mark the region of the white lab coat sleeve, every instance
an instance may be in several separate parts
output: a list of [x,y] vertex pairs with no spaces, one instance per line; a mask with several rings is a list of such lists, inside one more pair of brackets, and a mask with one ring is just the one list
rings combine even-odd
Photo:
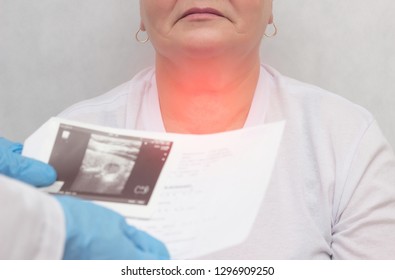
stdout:
[[392,149],[381,132],[375,120],[369,127],[360,141],[349,166],[349,172],[343,187],[342,200],[340,204],[340,208],[333,227],[333,241],[332,246],[335,259],[395,259],[395,156]]
[[65,220],[63,212],[59,203],[52,197],[37,190],[32,187],[0,175],[0,259],[6,259],[10,260],[19,259],[60,259],[63,254],[65,239]]

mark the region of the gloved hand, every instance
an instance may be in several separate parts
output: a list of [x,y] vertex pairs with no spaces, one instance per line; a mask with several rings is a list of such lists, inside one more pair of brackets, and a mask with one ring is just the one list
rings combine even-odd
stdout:
[[10,141],[4,138],[0,138],[0,173],[7,176],[24,182],[31,185],[38,186],[36,187],[48,186],[54,183],[57,177],[55,169],[49,165],[39,161],[25,157],[21,156],[23,145],[16,143]]
[[[64,256],[65,259],[168,259],[169,255],[167,250],[163,243],[127,224],[123,217],[112,211],[94,204],[73,198],[69,197],[56,197],[63,209],[66,221],[66,240]],[[57,175],[53,167],[49,165],[39,161],[21,156],[23,146],[0,137],[0,174],[16,179],[35,186],[48,186],[55,182]]]
[[95,259],[107,260],[112,259],[124,260],[129,259],[149,260],[156,259],[169,259],[169,254],[164,244],[154,238],[146,233],[135,228],[127,224],[124,218],[118,214],[108,209],[92,203],[69,197],[63,196],[56,196],[64,211],[66,220],[66,241],[64,254],[63,258],[71,260],[84,259],[84,260]]

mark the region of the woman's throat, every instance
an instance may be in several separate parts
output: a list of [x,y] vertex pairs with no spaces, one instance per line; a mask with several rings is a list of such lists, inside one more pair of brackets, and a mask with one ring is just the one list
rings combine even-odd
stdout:
[[166,131],[175,133],[204,134],[216,133],[239,129],[243,128],[248,116],[251,105],[251,102],[242,107],[234,107],[232,108],[221,105],[205,105],[202,103],[197,106],[191,106],[191,104],[187,104],[180,102],[171,109],[162,110],[162,117]]

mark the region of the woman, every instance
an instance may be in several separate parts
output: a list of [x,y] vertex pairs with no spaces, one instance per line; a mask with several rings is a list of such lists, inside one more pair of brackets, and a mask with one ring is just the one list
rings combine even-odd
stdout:
[[395,166],[395,156],[371,114],[362,108],[324,90],[284,77],[271,67],[260,64],[259,50],[267,25],[273,25],[272,0],[220,0],[216,1],[170,0],[141,0],[141,29],[137,34],[140,41],[147,41],[140,37],[145,31],[156,51],[156,67],[142,71],[129,82],[100,97],[80,103],[63,112],[62,117],[97,124],[121,128],[199,134],[220,132],[285,120],[286,126],[271,182],[252,231],[248,239],[240,245],[205,257],[212,259],[381,259],[395,258]]

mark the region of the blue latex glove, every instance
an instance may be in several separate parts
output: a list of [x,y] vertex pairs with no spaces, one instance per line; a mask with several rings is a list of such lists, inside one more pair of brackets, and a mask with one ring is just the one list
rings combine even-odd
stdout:
[[[168,259],[169,255],[164,245],[159,241],[145,233],[131,226],[127,225],[123,217],[112,211],[91,203],[69,197],[56,197],[63,209],[66,220],[66,240],[64,256],[65,259]],[[56,171],[51,166],[39,161],[21,156],[23,146],[0,137],[0,174],[16,179],[35,186],[45,186],[53,184],[57,178]]]
[[49,165],[39,161],[25,157],[21,156],[23,145],[16,143],[10,141],[4,138],[0,138],[0,173],[7,176],[24,182],[38,187],[46,186],[50,185],[54,183],[57,177],[55,169]]
[[60,203],[64,211],[66,220],[66,242],[64,254],[64,259],[73,260],[86,259],[84,260],[95,259],[105,260],[114,259],[122,260],[131,259],[148,260],[157,259],[169,259],[169,254],[164,244],[144,232],[137,229],[127,224],[124,218],[118,214],[110,210],[92,203],[66,196],[57,196],[56,198]]

